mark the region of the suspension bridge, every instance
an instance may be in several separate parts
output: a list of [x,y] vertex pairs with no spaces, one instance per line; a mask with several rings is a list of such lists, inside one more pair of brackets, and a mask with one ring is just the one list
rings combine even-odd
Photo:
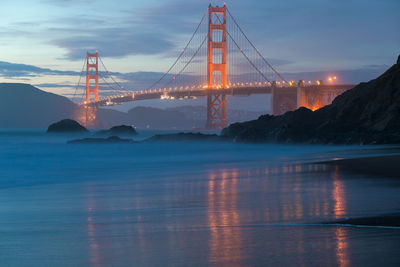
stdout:
[[[206,128],[213,129],[223,128],[228,125],[226,108],[228,95],[272,94],[272,111],[274,115],[279,115],[302,106],[315,110],[332,102],[335,97],[355,86],[347,84],[324,85],[321,80],[314,83],[310,81],[287,81],[266,59],[249,39],[225,4],[223,7],[214,6],[210,4],[185,47],[171,66],[162,76],[149,87],[141,89],[129,90],[124,87],[120,83],[106,67],[98,52],[92,53],[87,53],[76,91],[81,85],[82,75],[86,68],[86,84],[82,86],[82,106],[87,110],[85,118],[87,126],[89,120],[94,120],[96,109],[102,106],[110,106],[128,102],[152,99],[179,99],[203,97],[207,97],[207,119]],[[103,87],[101,91],[105,95],[99,96],[99,84]],[[101,65],[103,71],[98,70]]]

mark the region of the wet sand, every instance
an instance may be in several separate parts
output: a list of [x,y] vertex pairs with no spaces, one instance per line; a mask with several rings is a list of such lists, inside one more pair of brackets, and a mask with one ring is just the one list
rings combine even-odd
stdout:
[[0,140],[0,266],[148,266],[299,266],[322,266],[326,265],[341,266],[400,266],[400,227],[359,226],[360,222],[334,223],[345,218],[355,219],[399,213],[400,201],[400,179],[375,177],[343,171],[338,167],[315,163],[319,161],[330,161],[333,157],[342,158],[368,156],[395,155],[384,151],[372,151],[371,147],[330,146],[233,144],[228,142],[187,142],[183,145],[175,142],[142,142],[132,146],[121,144],[66,145],[69,136],[51,136],[27,132],[3,134]]
[[[383,156],[362,158],[350,159],[336,160],[323,163],[325,164],[337,166],[346,171],[365,174],[371,174],[377,176],[382,176],[385,178],[400,178],[400,155],[395,155],[391,156]],[[387,214],[378,216],[359,218],[351,218],[328,223],[331,224],[344,224],[348,225],[371,226],[386,226],[391,227],[396,226],[400,226],[400,213],[395,213],[393,214]]]
[[344,170],[349,171],[366,174],[379,175],[387,177],[396,178],[400,178],[400,155],[395,155],[391,156],[384,156],[350,159],[336,160],[328,162],[324,162],[324,164],[335,165]]
[[397,213],[393,214],[389,214],[378,216],[359,218],[341,220],[333,222],[333,224],[355,225],[364,226],[375,226],[400,227],[400,213]]

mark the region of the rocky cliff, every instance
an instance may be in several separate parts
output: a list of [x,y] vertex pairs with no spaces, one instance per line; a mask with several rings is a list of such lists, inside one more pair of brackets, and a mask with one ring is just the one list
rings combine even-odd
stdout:
[[239,142],[284,142],[307,143],[357,143],[370,144],[377,143],[381,144],[400,143],[400,55],[397,63],[378,78],[367,83],[363,83],[337,97],[332,104],[313,112],[313,111],[303,108],[278,116],[264,115],[253,121],[233,124],[222,131],[222,135]]

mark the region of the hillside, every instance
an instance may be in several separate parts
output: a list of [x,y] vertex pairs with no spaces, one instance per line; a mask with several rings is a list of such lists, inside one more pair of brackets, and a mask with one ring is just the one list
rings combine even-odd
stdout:
[[53,122],[66,118],[72,118],[72,117],[77,106],[65,97],[42,91],[28,84],[0,83],[0,128],[46,128]]
[[[168,108],[167,107],[166,111],[178,111],[184,113],[186,117],[190,118],[196,121],[200,128],[204,127],[206,124],[206,120],[207,108],[204,106],[178,106],[180,107]],[[230,123],[241,122],[252,120],[257,118],[261,115],[265,113],[260,111],[251,111],[235,109],[227,109],[227,119]],[[267,106],[264,108],[267,110]]]
[[[67,98],[59,95],[43,91],[29,84],[9,83],[0,83],[0,128],[46,128],[53,123],[68,118],[73,119],[77,113],[78,106]],[[203,128],[205,124],[206,108],[197,106],[190,106],[162,109],[141,106],[130,109],[127,113],[105,108],[99,109],[98,113],[97,128],[107,129],[113,126],[125,124],[134,126],[139,129],[182,129]],[[228,111],[229,120],[234,121],[245,121],[246,119],[258,117],[256,113],[237,110]]]
[[128,111],[128,115],[130,122],[138,128],[165,129],[190,129],[197,126],[195,121],[186,117],[184,113],[179,111],[173,110],[167,110],[149,107],[136,107]]
[[[74,119],[78,106],[67,98],[59,95],[43,91],[29,84],[9,83],[0,83],[0,128],[46,128],[53,123],[67,118]],[[127,113],[117,111],[110,109],[100,109],[98,113],[98,128],[108,128],[117,125],[125,124],[134,125],[140,128],[146,128],[148,124],[152,129],[161,129],[182,128],[190,129],[193,125],[192,121],[187,119],[182,112],[174,111],[167,111],[160,109],[138,107],[131,110]]]
[[366,144],[377,143],[383,144],[388,143],[400,143],[400,55],[397,63],[378,78],[367,83],[363,83],[337,97],[332,104],[313,112],[305,108],[301,108],[295,111],[288,112],[280,116],[273,116],[265,115],[254,121],[233,124],[222,131],[222,135],[240,142],[294,142],[299,143],[303,142],[312,143],[362,143]]

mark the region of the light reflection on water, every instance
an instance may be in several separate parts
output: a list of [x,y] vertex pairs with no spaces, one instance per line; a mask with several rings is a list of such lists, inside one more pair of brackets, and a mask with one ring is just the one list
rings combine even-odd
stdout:
[[[319,192],[312,197],[313,201],[305,203],[301,196],[303,190],[301,181],[303,172],[312,173],[327,172],[327,166],[318,164],[304,165],[289,165],[269,167],[265,168],[262,180],[264,192],[276,189],[280,192],[290,191],[278,201],[283,204],[275,203],[280,208],[271,212],[269,208],[275,206],[266,204],[263,221],[265,225],[281,222],[289,223],[293,220],[302,221],[307,217],[313,217],[328,216],[331,208],[336,219],[342,218],[346,213],[345,187],[341,181],[338,166],[330,172],[333,184],[330,192],[326,185],[319,187]],[[209,173],[207,206],[208,224],[211,234],[209,242],[210,253],[209,257],[210,263],[219,265],[229,263],[229,266],[246,266],[241,260],[247,257],[246,250],[241,239],[246,239],[245,232],[241,231],[243,223],[240,219],[241,215],[252,216],[249,212],[238,209],[237,197],[239,193],[238,184],[244,184],[251,177],[260,176],[260,170],[247,170],[247,173],[241,173],[241,179],[239,183],[239,171],[235,169],[229,170],[224,169],[217,171],[213,171]],[[336,249],[336,254],[338,266],[347,266],[351,264],[348,252],[348,242],[346,229],[338,226],[335,231]],[[296,252],[300,255],[305,253],[303,231],[297,231],[294,240],[288,243],[296,243]],[[282,183],[282,181],[268,179],[269,174],[283,174],[293,176],[294,180],[285,180],[291,183]],[[310,209],[305,216],[303,205],[309,205]],[[266,248],[274,246],[274,242],[267,242]],[[291,254],[293,248],[289,245],[287,254]],[[324,245],[329,249],[329,243]]]
[[[267,166],[263,168],[251,169],[228,169],[210,170],[207,175],[205,194],[198,197],[205,209],[206,216],[195,217],[194,221],[185,217],[176,225],[158,218],[162,223],[156,226],[156,232],[161,231],[165,238],[164,242],[172,247],[180,243],[175,240],[191,232],[208,232],[208,235],[202,233],[198,245],[208,247],[204,252],[209,265],[244,266],[255,262],[247,260],[259,257],[260,250],[278,251],[281,256],[275,263],[282,264],[286,262],[285,257],[289,257],[289,265],[293,260],[301,265],[307,266],[309,249],[321,250],[325,258],[336,261],[338,266],[348,266],[352,264],[349,251],[351,235],[345,227],[328,227],[317,226],[318,223],[329,219],[343,219],[347,214],[346,187],[338,167],[330,169],[325,165],[316,164],[300,165]],[[150,248],[161,249],[149,238],[154,232],[154,228],[146,223],[140,213],[131,214],[119,219],[118,224],[128,224],[119,228],[114,226],[109,229],[97,230],[95,226],[105,224],[104,218],[96,224],[96,210],[100,204],[95,201],[107,201],[103,195],[95,196],[96,188],[89,184],[88,189],[87,227],[89,240],[90,262],[92,266],[101,266],[109,263],[107,253],[113,250],[113,244],[107,244],[108,235],[116,234],[126,236],[126,240],[119,240],[118,248],[130,249],[140,263],[150,262],[154,255]],[[175,195],[182,189],[201,187],[197,179],[194,185],[177,183],[169,188],[170,192],[165,192],[166,198],[171,200],[181,197]],[[143,206],[139,197],[135,199],[134,211],[149,208],[148,204]],[[131,201],[123,197],[128,202],[120,205],[132,213]],[[322,173],[331,178],[322,183],[317,179]],[[316,223],[316,227],[311,232],[317,231],[317,237],[310,234],[310,223]],[[133,185],[127,191],[134,192],[141,189]],[[96,234],[102,234],[101,243],[97,239]],[[262,255],[259,262],[269,262]],[[247,194],[251,187],[255,197]],[[304,177],[310,177],[311,181],[304,183]],[[181,248],[180,253],[186,253],[185,248]],[[203,203],[202,196],[206,197]],[[121,228],[127,231],[121,232]]]
[[[343,218],[346,214],[346,197],[345,186],[343,182],[340,178],[339,167],[335,166],[333,169],[331,176],[333,181],[333,192],[334,210],[335,218],[339,219]],[[336,231],[335,231],[337,243],[336,253],[337,255],[338,266],[343,267],[350,266],[351,262],[350,261],[348,250],[348,240],[347,229],[343,227],[336,227]]]
[[207,205],[208,225],[211,233],[209,242],[210,256],[209,254],[210,263],[234,261],[229,266],[241,266],[240,261],[243,256],[241,253],[243,250],[241,243],[241,235],[240,230],[234,228],[240,225],[239,211],[237,209],[237,194],[238,170],[222,170],[218,172],[211,172],[209,176]]
[[[87,186],[87,229],[90,266],[104,266],[116,262],[134,262],[139,265],[163,265],[163,256],[174,265],[189,261],[197,260],[196,265],[237,266],[262,265],[266,264],[308,266],[312,263],[318,265],[324,262],[336,262],[337,266],[352,266],[351,247],[352,229],[336,226],[320,226],[321,222],[336,219],[342,219],[348,215],[346,184],[338,167],[331,168],[320,164],[296,164],[247,169],[213,169],[208,171],[204,181],[175,182],[166,187],[162,197],[153,195],[154,199],[138,197],[136,193],[141,190],[148,191],[152,185],[120,185],[125,187],[123,192],[116,185],[108,197],[104,184],[99,189],[92,183]],[[111,206],[109,200],[118,202],[120,212],[127,214],[113,214],[117,218],[101,215]],[[190,199],[200,203],[200,213],[191,213],[192,206],[184,201]],[[123,195],[117,200],[111,200],[115,193]],[[197,243],[193,246],[186,247],[188,241]],[[148,209],[155,209],[155,213],[146,211]],[[124,249],[126,253],[120,253],[119,249]],[[157,214],[159,210],[164,210],[162,214]],[[205,186],[204,192],[198,189]],[[325,177],[321,183],[321,174]],[[399,245],[399,238],[394,242]],[[306,176],[310,181],[304,182]],[[323,257],[318,260],[312,257]],[[118,255],[123,258],[114,258]],[[193,251],[194,246],[198,251]]]
[[[323,265],[344,266],[365,265],[384,259],[386,267],[400,263],[400,257],[392,257],[400,243],[400,234],[398,230],[366,228],[358,229],[320,224],[349,217],[360,217],[395,211],[400,205],[398,195],[400,187],[388,186],[383,179],[369,179],[345,172],[339,168],[322,164],[304,163],[303,156],[287,155],[284,160],[273,160],[275,153],[270,151],[264,152],[256,147],[240,147],[240,156],[232,156],[231,150],[225,153],[229,160],[214,163],[213,155],[222,151],[211,146],[205,148],[192,157],[197,148],[198,144],[189,149],[167,153],[173,144],[155,148],[151,146],[116,147],[93,147],[79,155],[66,153],[63,146],[59,152],[50,153],[46,150],[41,157],[49,161],[59,153],[68,166],[52,164],[41,175],[49,180],[42,183],[2,189],[0,196],[0,248],[0,264],[40,266],[44,265],[137,266],[185,266],[189,265],[206,266],[319,266]],[[76,162],[85,166],[77,172],[73,167]],[[254,159],[253,163],[243,163],[242,159],[248,158]],[[21,166],[33,158],[26,157],[20,162]],[[323,155],[318,152],[311,157],[323,159]],[[53,177],[61,177],[61,182],[52,182]],[[67,178],[81,177],[67,184]],[[237,149],[223,144],[223,149]],[[79,147],[67,148],[77,152]],[[54,176],[61,172],[65,176]]]
[[90,263],[94,266],[99,266],[101,262],[99,256],[99,245],[96,236],[96,224],[94,216],[95,215],[96,207],[95,199],[93,197],[93,186],[89,185],[87,187],[88,196],[87,207],[87,232],[89,240],[88,245],[89,243],[90,259]]

